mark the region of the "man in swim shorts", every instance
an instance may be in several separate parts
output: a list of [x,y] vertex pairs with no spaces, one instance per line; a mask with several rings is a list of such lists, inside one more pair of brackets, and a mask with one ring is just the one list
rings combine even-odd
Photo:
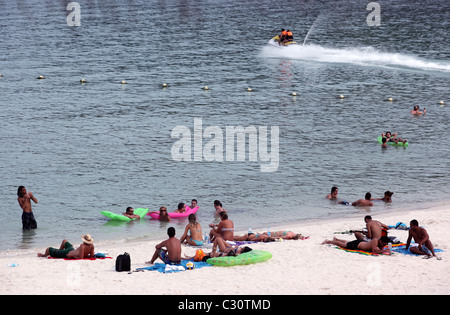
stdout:
[[382,236],[380,240],[374,239],[370,241],[360,240],[356,240],[350,241],[333,238],[333,240],[324,240],[323,244],[329,244],[338,246],[345,249],[354,250],[360,250],[368,252],[371,252],[375,254],[381,254],[389,251],[386,249],[382,249],[391,241],[386,236]]
[[155,246],[156,249],[152,258],[149,262],[145,263],[153,264],[156,259],[160,258],[164,263],[172,265],[177,265],[181,263],[181,244],[180,240],[175,237],[175,228],[169,227],[167,231],[168,237],[170,238],[166,240]]
[[83,243],[76,249],[74,249],[73,245],[64,239],[58,249],[51,247],[47,248],[44,254],[36,254],[40,257],[45,257],[49,256],[55,258],[80,259],[93,258],[94,254],[94,249],[93,240],[90,234],[86,234],[81,237]]
[[[412,253],[419,255],[427,255],[427,258],[436,257],[433,246],[429,238],[427,231],[423,228],[419,227],[419,224],[417,220],[413,220],[410,222],[410,226],[408,238],[406,246],[406,251],[409,248]],[[416,243],[411,245],[411,241],[413,238]]]
[[31,202],[32,199],[34,203],[38,203],[37,199],[36,199],[32,193],[33,192],[27,192],[26,188],[24,186],[20,186],[19,185],[17,194],[18,196],[18,202],[23,211],[22,216],[22,220],[23,230],[36,229],[37,227],[37,223],[34,216],[32,209]]

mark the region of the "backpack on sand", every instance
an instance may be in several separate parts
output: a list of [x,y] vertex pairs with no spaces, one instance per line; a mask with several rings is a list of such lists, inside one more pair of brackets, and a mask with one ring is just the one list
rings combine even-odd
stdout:
[[125,252],[124,254],[120,255],[116,258],[116,264],[115,268],[117,272],[128,271],[132,270],[131,269],[131,261],[130,256],[129,254]]

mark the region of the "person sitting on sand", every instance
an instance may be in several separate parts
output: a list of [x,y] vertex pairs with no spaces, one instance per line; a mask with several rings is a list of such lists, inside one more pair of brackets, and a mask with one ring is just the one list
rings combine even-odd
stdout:
[[176,232],[174,227],[169,227],[167,231],[168,237],[170,238],[166,240],[155,246],[156,249],[152,258],[149,262],[145,262],[152,265],[155,260],[159,258],[166,264],[177,265],[181,263],[181,244],[180,240],[175,237]]
[[366,226],[367,232],[362,232],[356,231],[355,233],[355,237],[360,240],[370,241],[371,240],[375,239],[379,240],[383,236],[387,236],[387,231],[389,228],[388,226],[384,224],[379,221],[373,220],[371,216],[367,215],[364,219]]
[[177,210],[173,211],[177,213],[182,213],[186,212],[186,205],[183,203],[179,203],[178,206]]
[[211,224],[208,226],[212,228],[210,232],[210,238],[212,242],[217,237],[222,238],[226,240],[233,241],[234,239],[234,226],[233,221],[229,220],[226,211],[222,211],[221,213],[220,211],[221,222],[217,225],[211,223]]
[[127,206],[125,214],[124,212],[123,215],[131,219],[140,219],[140,216],[135,214],[134,213],[134,209],[132,207],[128,207]]
[[369,192],[368,191],[365,195],[365,199],[360,199],[352,203],[352,206],[373,206],[373,202],[371,200],[371,193]]
[[[436,257],[433,246],[429,238],[427,231],[423,228],[419,227],[419,224],[417,220],[412,220],[410,223],[409,233],[406,245],[406,250],[410,249],[411,252],[418,255],[427,255],[427,258]],[[412,239],[414,238],[415,244],[411,244]],[[437,258],[440,260],[440,257]]]
[[392,136],[391,132],[387,131],[388,132],[384,133],[381,134],[382,138],[386,138],[386,142],[394,142],[398,144],[398,142],[402,142],[403,144],[407,143],[407,141],[406,139],[402,140],[401,138],[397,138],[397,133],[394,133]]
[[419,107],[420,106],[416,105],[412,108],[414,109],[410,111],[411,114],[419,116],[421,115],[425,115],[426,113],[426,108],[422,109],[424,110],[422,111],[419,110]]
[[49,256],[55,258],[79,259],[92,258],[94,257],[94,249],[93,240],[90,234],[85,235],[81,236],[83,243],[76,249],[74,249],[73,245],[65,239],[62,242],[59,249],[51,247],[47,248],[43,254],[40,253],[36,254],[40,257],[45,257]]
[[[181,243],[185,242],[190,245],[199,246],[203,245],[202,233],[202,229],[200,223],[197,222],[197,219],[195,214],[190,214],[188,217],[189,223],[186,225],[184,234],[183,235],[180,239]],[[188,239],[188,231],[190,235],[189,240]]]
[[360,240],[347,241],[347,240],[338,239],[334,237],[333,240],[324,240],[321,244],[329,244],[338,246],[345,249],[354,250],[360,250],[368,252],[371,252],[375,254],[381,254],[389,251],[389,249],[383,249],[390,241],[385,235],[379,239],[374,239],[370,241]]

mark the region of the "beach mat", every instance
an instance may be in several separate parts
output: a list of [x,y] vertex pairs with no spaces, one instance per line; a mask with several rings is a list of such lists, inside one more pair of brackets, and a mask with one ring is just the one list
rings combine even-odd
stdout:
[[71,261],[82,260],[95,260],[100,259],[98,260],[108,259],[112,259],[112,257],[97,257],[89,258],[77,259],[61,258],[57,258],[48,256],[48,259],[59,259]]
[[[352,250],[348,249],[338,246],[336,246],[337,249],[352,253],[357,253],[362,255],[373,256],[378,256],[381,254],[378,254],[361,250]],[[392,250],[394,253],[394,249],[395,249],[402,246],[404,247],[407,245],[403,243],[399,243],[401,244],[393,244],[392,246]],[[389,255],[389,253],[384,253],[381,255]],[[387,248],[387,247],[388,246],[384,247]]]
[[194,269],[197,269],[205,267],[208,267],[213,266],[205,262],[199,261],[201,262],[196,262],[191,259],[189,260],[182,260],[180,264],[178,265],[170,265],[162,263],[156,263],[152,266],[137,268],[136,271],[140,271],[147,270],[153,271],[155,270],[160,272],[161,273],[170,273],[183,271],[187,270],[186,265],[189,261],[194,263]]
[[[412,256],[421,256],[416,254],[415,254],[410,251],[409,248],[407,251],[406,246],[406,244],[401,244],[400,246],[394,247],[392,249],[393,252],[398,253],[405,255]],[[442,249],[434,248],[434,251],[435,253],[444,252]]]

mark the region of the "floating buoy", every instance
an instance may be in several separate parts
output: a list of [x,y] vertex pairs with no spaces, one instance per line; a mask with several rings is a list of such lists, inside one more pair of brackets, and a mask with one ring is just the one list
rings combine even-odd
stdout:
[[83,83],[87,83],[87,81],[83,78],[81,78],[80,81],[80,83],[85,84]]
[[344,99],[345,97],[345,96],[341,94],[340,96],[339,94],[339,99]]
[[3,77],[3,76],[0,72],[0,78]]
[[168,84],[166,83],[162,83],[162,85],[161,85],[163,88],[168,87]]
[[44,79],[46,78],[42,75],[40,75],[36,78],[39,79]]
[[124,79],[123,81],[122,79],[121,84],[127,84],[127,83]]
[[252,92],[252,90],[249,86],[247,89],[248,92]]
[[291,95],[293,96],[297,96],[297,93],[296,92],[292,92]]
[[[440,105],[444,105],[445,103],[442,99],[439,103]],[[0,76],[1,76],[1,75],[0,74]]]
[[205,86],[201,89],[205,90],[209,90],[209,87],[207,86]]
[[387,101],[392,102],[393,102],[393,98],[391,97],[390,96],[387,100]]

